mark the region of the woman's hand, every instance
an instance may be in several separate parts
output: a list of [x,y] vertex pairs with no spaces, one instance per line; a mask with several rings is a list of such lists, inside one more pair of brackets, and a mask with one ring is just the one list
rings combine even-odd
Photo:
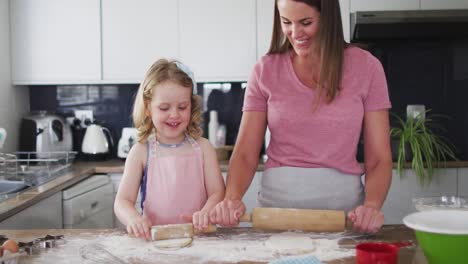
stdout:
[[148,240],[152,239],[151,238],[151,234],[150,229],[152,225],[150,220],[145,216],[139,215],[137,215],[131,219],[127,225],[127,232],[131,235],[142,238]]
[[239,199],[227,199],[227,198],[220,202],[211,210],[209,215],[211,223],[216,224],[227,227],[237,226],[239,223],[239,219],[245,212],[246,208],[243,202]]
[[194,213],[192,217],[192,221],[194,228],[200,230],[206,228],[207,228],[210,223],[209,218],[209,211],[205,210],[201,210]]
[[359,232],[366,233],[375,233],[379,231],[384,222],[384,214],[379,210],[369,206],[361,205],[356,208],[355,210],[348,213],[348,217],[353,224],[353,229]]

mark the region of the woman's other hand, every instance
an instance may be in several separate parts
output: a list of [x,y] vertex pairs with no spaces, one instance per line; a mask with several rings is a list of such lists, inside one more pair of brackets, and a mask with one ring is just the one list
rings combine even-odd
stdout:
[[245,213],[246,208],[244,203],[239,199],[225,199],[218,203],[210,212],[210,219],[211,223],[216,224],[227,227],[238,226],[240,217]]
[[366,233],[375,233],[379,231],[384,222],[384,214],[379,210],[369,206],[362,205],[357,207],[354,211],[349,212],[348,215],[349,220],[353,223],[353,229],[359,232]]
[[152,225],[151,222],[146,216],[138,215],[131,219],[127,225],[127,232],[131,235],[142,238],[148,240],[152,239],[151,238],[151,234],[150,229]]

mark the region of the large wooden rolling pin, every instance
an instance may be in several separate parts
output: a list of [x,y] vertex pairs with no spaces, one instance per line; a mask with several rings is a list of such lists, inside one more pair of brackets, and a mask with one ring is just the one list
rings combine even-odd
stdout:
[[346,220],[344,211],[332,210],[291,209],[280,208],[254,208],[251,214],[247,213],[240,217],[240,222],[252,222],[252,228],[266,230],[298,230],[322,232],[335,232],[344,231]]
[[180,224],[160,225],[156,225],[151,227],[151,236],[152,240],[164,240],[168,239],[187,238],[192,237],[196,234],[205,233],[211,233],[216,232],[216,226],[210,224],[207,228],[200,230],[195,229],[191,223],[187,223],[185,224]]

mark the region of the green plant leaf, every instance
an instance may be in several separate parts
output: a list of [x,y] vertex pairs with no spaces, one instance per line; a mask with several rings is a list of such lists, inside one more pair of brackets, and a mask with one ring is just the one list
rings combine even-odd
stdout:
[[404,120],[391,112],[391,116],[396,119],[397,126],[391,128],[390,135],[393,139],[399,140],[397,153],[398,155],[396,167],[397,172],[401,176],[405,168],[406,160],[406,155],[405,146],[409,146],[412,153],[411,167],[419,179],[422,186],[429,186],[432,181],[435,172],[434,168],[438,168],[446,164],[446,160],[449,158],[454,160],[458,160],[453,150],[454,146],[445,138],[434,133],[432,129],[437,127],[437,131],[445,131],[447,130],[439,123],[438,119],[446,117],[442,115],[427,115],[431,110],[426,110],[426,119],[416,118],[409,118]]

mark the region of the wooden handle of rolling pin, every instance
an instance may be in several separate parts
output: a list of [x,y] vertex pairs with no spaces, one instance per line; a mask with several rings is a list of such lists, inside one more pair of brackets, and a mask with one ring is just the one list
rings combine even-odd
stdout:
[[189,223],[184,224],[179,224],[161,225],[151,226],[151,234],[152,240],[159,240],[172,239],[188,237],[192,237],[196,234],[207,233],[212,233],[216,231],[216,226],[210,224],[207,228],[200,230],[194,229],[193,224]]
[[270,230],[299,230],[321,232],[337,232],[345,230],[346,217],[344,211],[332,210],[291,209],[283,208],[254,208],[251,214],[245,213],[240,219],[241,222],[252,222],[252,227],[257,229]]
[[246,213],[239,218],[239,222],[252,222],[252,219],[251,214],[246,212]]

